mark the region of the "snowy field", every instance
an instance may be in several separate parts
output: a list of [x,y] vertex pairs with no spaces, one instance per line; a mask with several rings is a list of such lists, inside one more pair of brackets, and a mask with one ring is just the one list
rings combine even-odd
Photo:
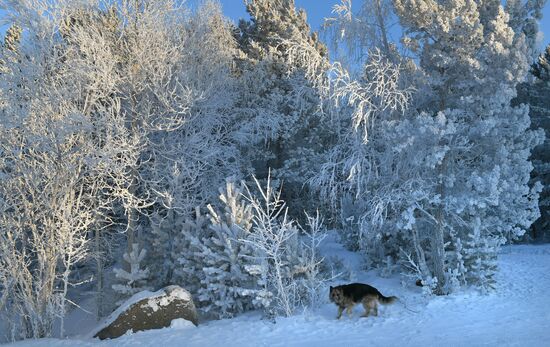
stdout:
[[[279,318],[275,324],[260,319],[258,314],[250,314],[234,319],[206,322],[197,327],[179,323],[170,328],[160,330],[128,334],[116,340],[99,341],[91,338],[84,333],[65,340],[49,339],[19,342],[9,346],[26,347],[87,346],[184,346],[189,347],[274,346],[443,346],[550,346],[550,245],[517,245],[504,248],[501,253],[497,292],[485,297],[473,291],[442,297],[427,298],[422,296],[420,288],[413,286],[403,287],[397,275],[390,278],[381,278],[376,272],[352,273],[356,280],[374,285],[385,295],[396,295],[402,299],[410,310],[400,303],[381,308],[379,317],[360,318],[361,308],[357,306],[352,317],[343,316],[341,320],[336,320],[337,307],[327,302],[317,310],[308,312],[289,318]],[[358,268],[359,262],[356,256],[345,251],[338,244],[328,241],[323,251],[341,256],[352,270]],[[72,330],[91,331],[93,327],[90,319],[80,315],[74,315],[69,324]]]

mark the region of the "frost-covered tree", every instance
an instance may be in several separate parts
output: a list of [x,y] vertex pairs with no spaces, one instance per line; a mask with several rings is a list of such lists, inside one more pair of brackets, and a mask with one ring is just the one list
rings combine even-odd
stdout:
[[538,79],[543,82],[547,84],[550,80],[550,46],[547,46],[544,52],[540,54],[536,62],[532,66],[532,74]]
[[[92,246],[98,265],[98,278],[102,278],[105,237],[111,232],[126,231],[128,255],[132,254],[134,243],[147,237],[153,217],[160,223],[176,225],[197,204],[204,204],[227,171],[239,165],[229,129],[235,129],[230,113],[232,61],[235,42],[218,10],[207,7],[200,14],[192,15],[177,2],[161,0],[122,1],[105,4],[93,0],[44,2],[39,0],[19,1],[7,0],[0,2],[8,20],[16,24],[8,34],[2,54],[2,113],[0,162],[2,173],[1,178],[2,230],[19,230],[1,235],[13,239],[3,244],[2,261],[11,259],[2,277],[3,307],[22,322],[15,328],[25,336],[49,336],[54,316],[63,316],[67,286],[71,280],[71,269]],[[150,252],[152,257],[162,253],[163,247],[169,247],[169,237],[164,237],[165,243]],[[130,257],[121,261],[127,272],[131,273]],[[169,276],[159,271],[159,283]],[[98,294],[102,291],[102,280],[98,280]],[[87,237],[94,234],[94,243]]]
[[414,269],[427,288],[440,295],[466,284],[475,284],[486,290],[492,286],[495,269],[494,262],[498,248],[503,243],[521,236],[538,216],[537,202],[539,186],[529,187],[528,182],[532,166],[529,161],[530,152],[542,139],[541,132],[529,130],[529,119],[526,107],[510,107],[510,101],[515,95],[515,85],[525,77],[529,52],[523,34],[515,34],[509,24],[509,17],[499,2],[457,1],[439,2],[429,1],[405,1],[394,1],[395,10],[406,35],[403,41],[418,57],[418,67],[412,61],[371,51],[361,81],[353,82],[343,73],[344,88],[336,88],[335,96],[342,92],[340,99],[348,102],[348,136],[344,133],[331,153],[332,158],[313,182],[337,206],[353,206],[358,215],[342,214],[349,223],[348,241],[364,252],[368,260],[375,264],[384,263],[388,256]]
[[347,70],[353,71],[360,70],[367,59],[369,50],[377,49],[382,51],[388,57],[395,55],[396,47],[391,38],[390,30],[398,23],[394,13],[392,1],[388,0],[366,0],[353,4],[352,0],[343,0],[338,4],[333,6],[333,17],[326,18],[323,24],[323,33],[330,49],[332,58],[345,66]]
[[[103,44],[109,47],[108,56],[99,57],[106,64],[98,67],[103,69],[102,73],[110,73],[111,81],[101,92],[109,95],[95,106],[109,105],[110,112],[99,111],[109,124],[104,128],[106,139],[111,142],[106,144],[110,150],[115,148],[119,151],[111,162],[112,196],[123,209],[126,216],[125,230],[127,238],[127,253],[131,253],[134,242],[139,244],[137,231],[142,217],[158,198],[155,188],[157,181],[150,170],[157,158],[169,158],[171,153],[164,144],[165,139],[184,124],[195,101],[200,98],[199,92],[187,84],[188,76],[186,66],[186,36],[182,21],[185,10],[172,1],[143,0],[123,2],[114,6],[113,11],[120,20],[115,30],[116,36],[102,36],[107,39]],[[77,26],[72,30],[71,37],[81,50],[97,52],[93,39],[103,33],[91,31],[86,27]],[[80,60],[82,71],[89,71],[88,66],[94,63],[86,53]],[[108,60],[114,60],[109,67]]]
[[217,189],[228,175],[240,175],[243,163],[236,147],[241,126],[235,106],[238,82],[234,72],[234,61],[239,52],[230,23],[223,15],[219,4],[212,2],[206,2],[195,12],[186,17],[183,24],[185,53],[182,57],[182,63],[185,70],[185,81],[181,81],[187,89],[193,90],[201,96],[191,107],[184,126],[159,138],[155,142],[162,150],[159,157],[150,152],[151,160],[144,171],[144,177],[150,177],[157,200],[148,219],[150,233],[144,235],[151,245],[149,256],[156,286],[170,285],[177,264],[177,260],[186,249],[176,249],[171,241],[177,237],[185,220],[193,215],[196,206],[203,208],[217,198]]
[[[529,130],[530,123],[527,107],[510,107],[510,101],[515,95],[515,85],[525,77],[527,69],[528,49],[523,35],[516,35],[510,25],[509,16],[498,1],[451,1],[445,2],[396,0],[394,4],[401,23],[411,44],[418,48],[419,63],[429,89],[429,98],[422,98],[411,114],[417,124],[410,132],[417,135],[412,138],[417,145],[414,152],[426,146],[431,149],[431,154],[408,170],[421,172],[421,185],[410,192],[415,195],[415,200],[402,215],[402,229],[415,232],[422,243],[416,246],[424,249],[425,259],[419,259],[430,272],[422,275],[436,279],[435,292],[439,294],[449,291],[449,284],[453,279],[453,271],[458,265],[448,260],[447,253],[457,247],[452,241],[462,239],[463,252],[470,253],[464,239],[477,239],[488,246],[477,250],[485,253],[476,269],[466,269],[480,274],[466,281],[486,288],[490,280],[476,281],[475,278],[487,278],[493,276],[491,260],[498,245],[521,236],[539,214],[537,203],[540,186],[528,187],[528,180],[532,166],[529,161],[530,151],[543,140],[541,132]],[[419,134],[418,129],[429,130]]]
[[402,64],[396,64],[378,49],[372,50],[365,65],[363,78],[356,81],[343,69],[335,69],[332,97],[340,107],[334,109],[341,117],[342,126],[337,143],[329,152],[327,159],[319,173],[311,182],[339,213],[337,215],[343,241],[350,249],[359,250],[376,249],[376,245],[383,241],[380,237],[370,237],[377,225],[395,220],[396,215],[393,211],[399,211],[399,193],[409,188],[390,171],[404,173],[409,163],[399,156],[397,146],[403,139],[397,137],[395,133],[409,104],[413,90],[404,84],[403,75],[407,72]]
[[[293,0],[253,0],[245,2],[252,20],[240,23],[239,42],[245,56],[239,63],[242,84],[239,105],[241,112],[247,119],[243,120],[243,130],[248,136],[243,143],[243,150],[246,158],[250,158],[258,178],[265,181],[270,168],[275,182],[283,183],[285,187],[284,196],[290,205],[293,213],[300,213],[305,207],[309,210],[317,206],[307,206],[310,202],[308,189],[304,185],[305,179],[314,173],[325,146],[332,136],[332,129],[327,122],[327,118],[321,117],[321,100],[319,91],[308,77],[309,66],[299,59],[293,59],[298,55],[318,55],[324,58],[325,68],[328,64],[326,47],[319,41],[316,34],[312,34],[306,20],[306,14],[303,10],[297,11]],[[298,53],[292,49],[297,46],[300,46]]]
[[528,52],[528,56],[534,58],[538,53],[539,48],[538,47],[541,41],[542,35],[540,31],[538,22],[542,19],[542,10],[548,0],[509,0],[505,2],[505,11],[510,15],[509,25],[516,35],[523,35],[526,41]]
[[[114,3],[107,11],[79,10],[64,22],[64,33],[75,52],[75,58],[71,62],[84,80],[93,81],[86,103],[95,126],[99,148],[109,160],[104,169],[109,178],[109,188],[104,191],[106,199],[111,201],[111,213],[105,213],[116,229],[125,231],[128,254],[133,243],[150,244],[148,254],[155,286],[167,285],[171,280],[175,256],[169,241],[185,216],[192,213],[194,206],[203,205],[214,195],[215,189],[229,172],[237,172],[239,161],[230,135],[232,128],[232,66],[236,45],[228,24],[217,5],[206,3],[194,14],[178,3],[170,1],[140,1]],[[100,76],[111,76],[98,84]]]
[[20,27],[16,25],[12,25],[6,32],[6,34],[4,38],[4,48],[12,52],[17,52],[17,48],[20,42],[22,31]]
[[113,43],[117,34],[119,22],[115,8],[111,7],[106,11],[94,9],[93,2],[72,3],[60,1],[57,16],[54,20],[52,30],[58,31],[59,35],[54,37],[60,40],[59,45],[66,60],[61,60],[59,56],[55,58],[74,73],[69,79],[75,81],[74,91],[78,93],[77,103],[83,115],[90,123],[87,129],[91,135],[91,144],[95,157],[93,161],[95,165],[86,168],[97,181],[99,186],[97,194],[88,198],[94,200],[98,207],[93,224],[88,234],[93,235],[93,242],[89,242],[91,256],[95,261],[95,268],[90,276],[95,277],[96,287],[96,309],[98,319],[104,315],[107,308],[104,292],[105,274],[104,267],[114,261],[113,251],[118,243],[116,240],[123,223],[122,215],[117,215],[115,204],[116,197],[112,192],[112,179],[118,164],[113,158],[121,158],[118,148],[110,148],[111,141],[104,141],[115,133],[114,129],[124,127],[120,119],[112,116],[116,114],[109,98],[114,94],[113,79],[108,79],[104,76],[114,77]]
[[539,207],[541,212],[541,216],[533,225],[531,229],[530,237],[536,240],[545,240],[550,236],[548,232],[550,224],[550,164],[548,135],[550,132],[550,45],[538,58],[536,62],[532,65],[531,72],[535,78],[533,80],[522,83],[517,86],[518,94],[512,103],[517,105],[523,103],[529,105],[531,121],[531,127],[535,129],[540,128],[544,130],[547,138],[544,143],[538,146],[534,149],[531,157],[533,162],[534,168],[532,175],[532,182],[540,181],[543,185],[543,189],[540,196]]
[[[223,121],[211,116],[215,111],[209,109],[208,117],[203,114],[207,108],[224,107],[224,99],[212,101],[212,84],[222,75],[217,69],[225,58],[223,54],[208,61],[203,57],[214,50],[212,35],[207,32],[206,16],[193,23],[188,11],[177,2],[156,0],[114,2],[105,12],[95,7],[77,9],[63,24],[63,33],[73,54],[70,61],[82,80],[89,81],[85,105],[94,123],[99,148],[109,159],[104,168],[110,179],[110,187],[104,192],[113,202],[113,210],[124,210],[124,219],[116,218],[116,223],[120,223],[127,237],[127,253],[131,252],[132,245],[148,234],[145,228],[141,236],[137,232],[139,226],[147,224],[152,213],[164,219],[167,210],[174,208],[189,214],[197,199],[201,200],[201,189],[211,176],[202,175],[207,165],[215,165],[216,154],[211,152],[212,143],[218,143],[222,140],[210,140],[223,130]],[[204,60],[203,75],[199,75],[199,58]],[[203,98],[208,98],[209,102],[206,107],[200,108]],[[152,257],[163,252],[151,252]]]
[[[90,122],[83,115],[80,107],[79,82],[59,58],[64,49],[59,37],[55,35],[56,21],[63,17],[63,13],[51,9],[51,16],[39,16],[35,11],[41,8],[37,2],[19,3],[3,2],[9,17],[14,19],[15,24],[7,33],[6,44],[1,51],[2,68],[0,124],[0,267],[1,308],[3,320],[11,323],[12,338],[50,336],[54,319],[64,317],[69,301],[67,297],[69,287],[76,285],[71,275],[75,265],[85,259],[88,253],[88,232],[96,220],[100,204],[93,198],[103,186],[102,176],[93,174],[98,159],[93,139],[89,132]],[[22,37],[21,30],[29,31],[30,35]],[[65,327],[61,321],[61,336]]]

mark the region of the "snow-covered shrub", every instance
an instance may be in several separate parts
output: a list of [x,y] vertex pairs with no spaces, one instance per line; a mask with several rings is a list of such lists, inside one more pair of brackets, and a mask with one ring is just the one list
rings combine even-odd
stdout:
[[323,300],[320,296],[326,284],[325,278],[328,279],[330,275],[324,272],[322,265],[325,259],[319,255],[319,247],[323,240],[328,236],[318,210],[315,216],[311,216],[306,213],[307,226],[302,229],[302,251],[301,270],[302,274],[298,280],[301,290],[300,296],[304,306],[315,307]]
[[255,180],[258,193],[254,194],[247,188],[247,199],[253,211],[253,228],[248,238],[241,241],[252,246],[256,253],[256,257],[262,265],[262,277],[265,278],[265,283],[261,283],[266,291],[271,293],[272,301],[264,308],[268,315],[281,315],[290,316],[301,306],[315,303],[320,287],[320,268],[321,260],[318,256],[317,249],[324,235],[320,218],[307,216],[308,228],[305,241],[301,238],[297,224],[288,218],[288,211],[279,191],[274,191],[268,178],[265,189],[261,187],[260,181]]

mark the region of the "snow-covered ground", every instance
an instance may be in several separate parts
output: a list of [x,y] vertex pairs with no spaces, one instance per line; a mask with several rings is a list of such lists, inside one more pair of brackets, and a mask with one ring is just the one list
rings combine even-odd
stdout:
[[[289,318],[279,318],[275,324],[261,319],[258,314],[250,314],[233,319],[206,322],[197,327],[179,322],[167,329],[129,334],[115,340],[100,341],[83,334],[65,340],[49,339],[20,342],[12,345],[18,347],[93,346],[184,346],[188,347],[275,346],[444,346],[550,346],[550,245],[517,245],[504,248],[500,257],[500,267],[497,291],[487,296],[471,291],[449,296],[428,298],[423,297],[420,288],[414,286],[402,287],[399,276],[381,278],[376,272],[352,273],[356,280],[374,285],[385,295],[395,295],[401,298],[410,310],[400,303],[381,308],[379,317],[360,318],[361,308],[357,306],[352,318],[343,315],[341,320],[335,320],[337,310],[335,306],[327,302],[318,309]],[[330,239],[325,246],[325,251],[341,256],[351,269],[357,269],[359,262],[356,256],[345,251]],[[81,325],[76,318],[69,323],[82,331],[91,331],[94,326],[85,326],[91,321],[83,318]]]

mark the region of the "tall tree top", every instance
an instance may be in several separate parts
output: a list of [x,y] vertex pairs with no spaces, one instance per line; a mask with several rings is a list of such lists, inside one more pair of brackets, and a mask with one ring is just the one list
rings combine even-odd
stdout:
[[[511,98],[516,84],[524,78],[528,67],[527,44],[524,35],[516,35],[509,23],[510,16],[504,9],[499,0],[450,0],[446,1],[428,0],[394,0],[395,7],[408,38],[410,46],[417,47],[420,58],[420,64],[431,80],[434,91],[442,103],[437,108],[441,110],[448,107],[453,108],[463,104],[466,97],[480,102],[471,102],[470,106],[481,111],[486,103],[501,103],[500,98]],[[486,88],[490,84],[503,91],[498,98],[491,98],[492,88]]]
[[241,20],[239,24],[241,35],[240,39],[242,48],[250,53],[253,46],[258,45],[265,50],[276,47],[280,44],[280,40],[286,40],[303,42],[304,41],[308,42],[311,46],[316,48],[323,56],[327,54],[327,49],[319,40],[316,33],[311,34],[310,28],[307,22],[307,15],[303,9],[297,10],[296,9],[294,0],[245,0],[247,11],[251,17],[250,21]]

